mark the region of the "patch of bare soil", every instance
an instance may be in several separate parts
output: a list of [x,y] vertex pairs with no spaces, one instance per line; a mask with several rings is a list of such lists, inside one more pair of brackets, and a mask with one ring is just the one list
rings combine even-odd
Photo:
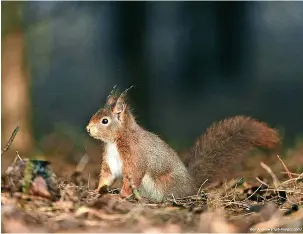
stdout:
[[257,178],[251,182],[242,179],[230,181],[220,185],[202,185],[198,194],[192,196],[177,199],[173,197],[169,198],[165,203],[159,204],[151,203],[143,198],[140,202],[135,196],[125,199],[119,198],[118,189],[114,189],[104,194],[100,194],[89,188],[88,180],[83,178],[82,174],[78,172],[73,174],[70,178],[56,178],[56,187],[53,191],[39,180],[34,180],[29,193],[25,194],[23,188],[25,173],[20,166],[21,161],[17,158],[2,178],[2,192],[1,196],[2,214],[2,232],[157,232],[249,232],[302,232],[303,220],[303,174],[291,173],[284,163],[287,177],[282,182],[269,167],[265,163],[260,163],[270,176],[262,179]]

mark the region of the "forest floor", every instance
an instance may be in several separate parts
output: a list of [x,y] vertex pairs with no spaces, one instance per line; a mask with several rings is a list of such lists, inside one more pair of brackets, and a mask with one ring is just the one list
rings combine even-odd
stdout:
[[[187,232],[255,232],[259,233],[264,232],[294,233],[303,232],[303,146],[289,151],[283,159],[275,157],[267,164],[263,158],[254,157],[253,163],[249,163],[250,167],[244,167],[240,177],[220,184],[202,185],[198,194],[188,197],[177,199],[171,197],[166,202],[159,204],[153,203],[143,198],[133,196],[124,200],[119,197],[119,189],[113,189],[108,192],[101,194],[94,191],[97,182],[98,166],[95,160],[85,165],[85,169],[80,165],[76,166],[62,159],[55,157],[50,160],[52,164],[51,168],[56,175],[55,184],[56,195],[51,197],[42,195],[48,191],[42,191],[39,195],[25,194],[22,189],[21,182],[24,175],[20,166],[21,156],[17,156],[6,172],[2,172],[1,188],[2,232],[132,232],[157,233],[170,232],[174,233]],[[42,182],[36,181],[40,190],[45,189]]]

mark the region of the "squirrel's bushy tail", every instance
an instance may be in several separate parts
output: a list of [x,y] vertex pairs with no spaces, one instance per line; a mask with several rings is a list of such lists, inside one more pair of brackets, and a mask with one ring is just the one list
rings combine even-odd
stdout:
[[228,178],[234,168],[242,162],[246,153],[247,153],[255,147],[260,147],[273,150],[277,149],[278,151],[280,144],[280,138],[278,132],[274,129],[270,128],[267,124],[260,122],[249,117],[241,116],[237,116],[231,118],[225,119],[217,123],[215,123],[207,129],[206,133],[201,136],[196,142],[194,146],[190,149],[184,161],[198,186],[201,184],[207,179],[212,181],[218,179]]

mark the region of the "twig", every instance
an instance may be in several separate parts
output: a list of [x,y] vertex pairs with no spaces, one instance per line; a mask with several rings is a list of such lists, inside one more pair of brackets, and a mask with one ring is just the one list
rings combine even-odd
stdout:
[[[291,173],[289,174],[296,176],[300,176],[300,174],[296,173],[289,172]],[[288,172],[279,172],[282,174],[288,174]]]
[[[277,156],[284,168],[288,175],[289,179],[293,179],[291,172],[289,170],[283,161],[278,154]],[[295,181],[293,181],[293,185],[295,188],[296,184]]]
[[20,161],[24,161],[23,160],[19,154],[19,153],[20,152],[16,151],[17,156],[15,157],[18,158]]
[[85,153],[81,158],[79,162],[76,167],[75,171],[78,172],[82,172],[87,164],[89,160],[89,157],[87,153]]
[[256,193],[259,191],[260,191],[261,188],[263,184],[261,183],[259,187],[248,197],[244,200],[243,201],[243,202],[248,200],[250,198]]
[[243,179],[244,178],[240,178],[235,184],[234,186],[234,190],[233,201],[235,201],[236,197],[236,190],[238,185]]
[[234,201],[236,201],[236,189],[238,184],[237,182],[234,189],[233,200]]
[[207,178],[201,185],[199,188],[197,195],[199,195],[201,191],[202,187],[208,180]]
[[13,132],[9,140],[3,149],[2,148],[1,155],[2,155],[8,150],[10,146],[13,142],[15,137],[16,137],[16,135],[18,132],[20,128],[18,125]]
[[266,191],[278,191],[283,192],[281,191],[288,193],[298,194],[302,194],[303,196],[303,193],[299,191],[284,189],[277,189],[279,190],[273,189],[268,189],[270,188],[266,189],[267,190],[264,189],[260,190],[261,192]]
[[87,185],[89,190],[90,188],[90,172],[88,175],[88,184]]
[[172,195],[173,200],[176,205],[178,205],[178,203],[175,198],[172,192],[171,196]]
[[249,205],[244,203],[244,201],[228,201],[224,203],[223,203],[225,207],[232,205],[236,205],[247,208],[249,207]]
[[275,188],[277,189],[280,183],[278,179],[272,171],[270,167],[265,164],[266,163],[261,162],[260,164],[272,177]]
[[257,177],[256,176],[256,180],[262,184],[268,187],[269,189],[270,186],[259,178]]
[[297,183],[297,179],[298,180],[303,178],[299,178],[302,176],[300,174],[297,178],[293,178],[286,181],[282,182],[282,184],[286,184],[290,182],[296,181]]

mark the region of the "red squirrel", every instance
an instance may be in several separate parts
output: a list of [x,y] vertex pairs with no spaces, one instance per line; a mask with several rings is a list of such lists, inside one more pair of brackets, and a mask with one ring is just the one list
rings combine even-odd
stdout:
[[128,89],[120,94],[114,87],[107,99],[105,106],[97,111],[90,120],[86,128],[90,136],[105,143],[98,187],[98,191],[105,186],[111,186],[118,179],[122,180],[122,187],[120,193],[120,197],[129,197],[132,193],[129,178],[130,177],[134,185],[139,191],[141,196],[146,197],[156,202],[160,202],[169,196],[173,196],[177,198],[195,194],[198,190],[199,186],[207,179],[211,180],[221,178],[229,173],[232,166],[242,159],[247,152],[255,147],[261,147],[269,149],[274,149],[279,145],[280,139],[279,135],[276,130],[269,127],[264,123],[260,122],[249,117],[239,116],[232,117],[213,124],[196,142],[190,150],[186,161],[183,162],[175,151],[157,135],[144,129],[137,123],[135,118],[131,111],[126,99]]

